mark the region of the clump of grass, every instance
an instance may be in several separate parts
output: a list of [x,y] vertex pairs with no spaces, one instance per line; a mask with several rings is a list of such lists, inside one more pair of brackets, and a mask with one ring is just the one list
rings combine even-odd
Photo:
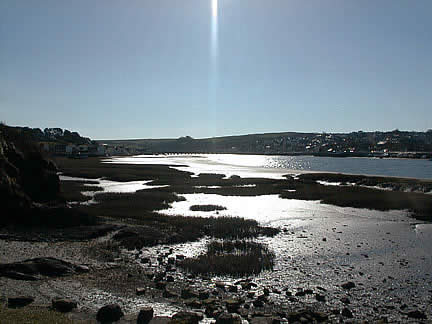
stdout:
[[272,236],[276,235],[279,231],[278,229],[269,227],[261,227],[257,221],[238,217],[214,217],[210,218],[204,218],[206,235],[221,239],[240,239],[251,238],[259,236],[259,235]]
[[177,201],[184,201],[185,198],[174,193],[155,190],[142,190],[135,193],[102,193],[97,195],[95,199],[103,204],[95,205],[91,209],[96,209],[101,211],[104,216],[117,216],[122,215],[126,216],[132,212],[136,211],[141,212],[159,210],[169,208],[170,204]]
[[192,205],[190,208],[191,211],[201,211],[205,212],[218,211],[225,210],[228,208],[218,205],[213,205],[209,204],[211,205]]
[[41,324],[49,323],[66,324],[70,324],[75,323],[65,315],[61,313],[53,311],[47,308],[37,307],[33,307],[29,306],[24,308],[14,309],[7,308],[3,305],[0,305],[0,323],[20,324],[24,323]]
[[262,227],[254,220],[248,220],[236,217],[211,217],[209,218],[199,217],[168,216],[151,213],[146,215],[139,219],[135,219],[135,224],[140,225],[124,229],[114,236],[115,240],[119,241],[122,246],[129,249],[141,248],[145,246],[154,246],[160,244],[174,244],[195,241],[205,236],[221,239],[229,239],[236,240],[256,237],[260,235],[273,236],[279,232],[278,228]]
[[196,258],[188,258],[182,261],[179,265],[186,270],[192,273],[197,274],[228,275],[236,276],[253,275],[257,274],[264,270],[269,270],[273,269],[275,256],[265,245],[260,243],[242,240],[243,241],[225,241],[221,242],[217,241],[210,242],[207,246],[207,253]]

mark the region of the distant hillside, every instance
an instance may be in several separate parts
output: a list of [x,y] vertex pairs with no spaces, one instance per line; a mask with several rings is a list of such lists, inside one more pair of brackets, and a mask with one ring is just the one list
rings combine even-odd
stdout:
[[429,156],[432,151],[432,131],[422,132],[412,132],[395,130],[388,132],[369,132],[335,133],[302,133],[290,132],[255,134],[197,139],[187,136],[174,139],[143,139],[121,140],[101,140],[97,142],[112,145],[118,145],[135,149],[136,152],[149,153],[185,152],[192,153],[245,153],[268,154],[311,154],[322,155],[337,154],[362,156],[371,154],[378,155],[391,152],[406,153],[412,152],[421,153],[420,157]]
[[98,142],[110,145],[123,145],[127,147],[135,147],[145,151],[156,153],[173,152],[195,152],[199,153],[210,152],[218,153],[237,152],[259,152],[265,150],[265,146],[272,145],[284,138],[296,139],[313,136],[313,133],[306,133],[284,132],[282,133],[274,133],[254,134],[231,136],[218,137],[199,139],[195,139],[189,136],[182,137],[175,139],[143,139],[121,140],[98,140]]

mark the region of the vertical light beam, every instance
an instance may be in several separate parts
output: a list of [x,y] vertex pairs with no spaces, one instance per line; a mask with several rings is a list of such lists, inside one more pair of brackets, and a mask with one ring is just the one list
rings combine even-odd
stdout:
[[218,6],[218,0],[211,0],[211,12],[212,16],[211,29],[211,49],[212,65],[215,65],[217,60],[218,52]]
[[[218,82],[219,76],[218,57],[219,53],[218,18],[218,0],[211,0],[211,27],[210,54],[209,95],[209,101],[208,105],[209,111],[209,116],[211,120],[216,120],[218,107],[217,100],[218,102]],[[213,129],[212,130],[213,134],[216,135],[216,123],[210,124]]]

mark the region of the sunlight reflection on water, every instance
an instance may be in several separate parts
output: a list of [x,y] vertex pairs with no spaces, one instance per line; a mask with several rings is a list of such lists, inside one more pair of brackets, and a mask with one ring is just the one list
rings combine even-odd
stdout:
[[116,157],[110,158],[105,162],[135,164],[160,164],[171,165],[178,169],[195,173],[218,173],[230,175],[236,174],[243,177],[259,177],[276,178],[288,173],[319,172],[336,172],[354,174],[376,175],[417,178],[422,179],[432,179],[432,162],[422,159],[394,159],[322,157],[306,156],[282,156],[227,154],[199,154],[193,155],[180,154],[176,155],[144,155],[132,157]]
[[[268,195],[249,197],[227,196],[223,196],[215,194],[185,194],[186,201],[174,202],[170,208],[159,211],[159,213],[169,215],[182,215],[186,216],[215,217],[228,216],[241,217],[249,219],[254,219],[263,224],[270,224],[284,220],[288,220],[292,223],[300,219],[308,219],[336,217],[353,217],[377,219],[387,219],[387,220],[404,218],[407,212],[395,211],[384,212],[335,206],[322,204],[317,201],[308,201],[289,199],[283,199],[276,195]],[[190,211],[191,205],[210,205],[219,205],[227,208],[226,210],[206,212],[200,211]]]

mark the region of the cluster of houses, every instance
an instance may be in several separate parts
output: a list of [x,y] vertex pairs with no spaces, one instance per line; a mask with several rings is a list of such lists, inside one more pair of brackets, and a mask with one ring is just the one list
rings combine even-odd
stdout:
[[94,156],[103,156],[126,155],[130,155],[135,153],[130,151],[130,149],[123,146],[102,144],[98,143],[86,144],[81,144],[79,145],[70,143],[66,144],[53,142],[41,142],[39,143],[41,150],[55,155],[62,156],[67,156],[71,157],[82,158]]

